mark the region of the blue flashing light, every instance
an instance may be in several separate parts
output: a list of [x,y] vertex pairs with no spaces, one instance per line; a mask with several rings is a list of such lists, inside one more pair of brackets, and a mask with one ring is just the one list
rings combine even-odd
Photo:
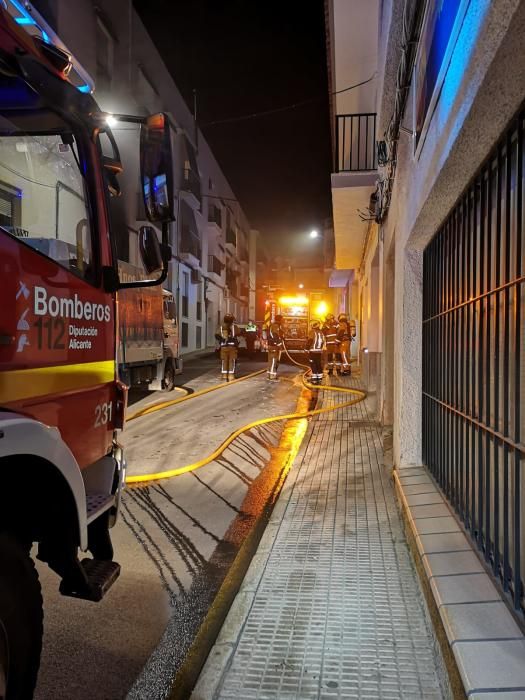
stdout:
[[48,34],[44,31],[42,29],[42,37],[45,43],[50,44],[52,43],[50,38]]
[[85,84],[77,87],[78,90],[83,93],[89,93],[91,92],[91,88],[89,85]]
[[36,24],[35,20],[30,17],[19,17],[15,18],[16,23],[20,25],[36,25]]

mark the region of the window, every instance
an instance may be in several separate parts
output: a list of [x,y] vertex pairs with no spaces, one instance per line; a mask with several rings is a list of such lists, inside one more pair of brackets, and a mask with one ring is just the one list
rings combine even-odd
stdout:
[[96,68],[97,78],[96,82],[98,90],[109,90],[111,87],[114,63],[114,41],[111,33],[100,17],[97,17],[96,24],[96,49],[97,59]]
[[199,322],[200,321],[202,320],[202,304],[200,300],[198,300],[196,306],[196,318]]
[[188,347],[188,323],[184,322],[181,325],[181,343],[182,347]]
[[200,349],[202,345],[202,330],[201,326],[196,326],[196,349]]
[[[84,180],[77,164],[82,159],[75,138],[69,127],[54,114],[41,112],[35,120],[35,132],[28,133],[18,130],[15,117],[9,120],[0,117],[0,225],[9,233],[58,263],[80,277],[93,282],[95,275],[88,209]],[[24,119],[24,128],[30,127],[29,119]]]
[[189,306],[189,272],[183,272],[182,303],[182,315],[188,318]]
[[22,193],[21,191],[8,185],[0,183],[0,226],[14,232],[17,231],[19,236],[21,234],[20,227],[20,200]]

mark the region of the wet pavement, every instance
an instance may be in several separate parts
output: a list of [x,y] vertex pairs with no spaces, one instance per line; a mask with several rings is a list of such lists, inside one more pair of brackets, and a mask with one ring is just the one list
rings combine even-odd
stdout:
[[[274,495],[281,476],[276,460],[272,460],[283,426],[281,422],[254,429],[237,440],[218,461],[178,477],[125,490],[121,518],[112,533],[116,559],[122,566],[122,575],[102,603],[96,604],[64,598],[58,594],[58,578],[43,565],[38,564],[45,598],[45,629],[44,650],[36,696],[37,700],[111,700],[123,697],[156,699],[165,697],[172,679],[237,552],[262,508]],[[124,433],[130,470],[135,472],[182,465],[211,452],[232,429],[260,416],[294,411],[299,393],[295,368],[283,367],[280,382],[270,383],[260,376],[131,422]],[[188,364],[178,382],[196,390],[217,383],[217,359],[211,355]],[[177,397],[178,393],[132,395],[133,409]],[[243,362],[241,374],[260,369],[263,364]]]
[[[407,545],[388,467],[384,465],[381,429],[375,418],[374,396],[364,401],[314,418],[271,517],[267,529],[191,697],[195,700],[327,700],[368,698],[372,700],[440,700],[451,696],[416,571]],[[345,395],[320,393],[323,407],[344,403]],[[348,377],[331,379],[334,385],[360,388],[357,380]]]

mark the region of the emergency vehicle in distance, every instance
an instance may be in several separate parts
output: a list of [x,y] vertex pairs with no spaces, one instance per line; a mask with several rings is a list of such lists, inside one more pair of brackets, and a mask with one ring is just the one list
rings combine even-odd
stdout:
[[[108,196],[119,194],[120,155],[106,118],[92,97],[93,81],[27,0],[2,0],[0,7],[0,259],[2,300],[0,319],[0,697],[6,700],[30,699],[36,682],[42,641],[42,598],[38,577],[29,553],[36,542],[38,558],[58,573],[62,594],[94,601],[100,601],[121,570],[114,560],[109,530],[116,521],[126,465],[115,434],[125,423],[126,386],[118,380],[116,291],[160,284],[166,279],[169,259],[168,227],[173,218],[173,184],[171,138],[166,114],[147,117],[116,116],[119,120],[140,125],[141,181],[148,220],[162,227],[162,245],[152,226],[142,226],[137,240],[148,281],[123,282],[119,277],[115,239],[109,223]],[[112,147],[112,156],[102,155],[101,138]],[[79,549],[93,556],[79,561]]]
[[284,293],[278,296],[271,294],[265,302],[265,315],[272,323],[276,315],[281,315],[285,346],[289,352],[305,352],[308,333],[311,322],[315,319],[323,320],[329,309],[329,305],[325,300],[325,295],[321,290],[292,295]]
[[[180,341],[173,294],[159,286],[125,289],[118,293],[119,342],[118,347],[119,377],[129,387],[144,387],[150,390],[160,390],[171,391],[175,385],[175,376],[181,373],[183,363],[180,354]],[[118,260],[119,276],[122,281],[135,281],[140,279],[142,270]]]

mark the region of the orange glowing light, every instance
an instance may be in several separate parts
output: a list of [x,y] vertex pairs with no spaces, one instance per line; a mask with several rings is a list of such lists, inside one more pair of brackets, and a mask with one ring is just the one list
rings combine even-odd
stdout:
[[288,297],[284,296],[279,299],[279,303],[283,305],[290,306],[307,306],[309,302],[307,296],[298,296]]

